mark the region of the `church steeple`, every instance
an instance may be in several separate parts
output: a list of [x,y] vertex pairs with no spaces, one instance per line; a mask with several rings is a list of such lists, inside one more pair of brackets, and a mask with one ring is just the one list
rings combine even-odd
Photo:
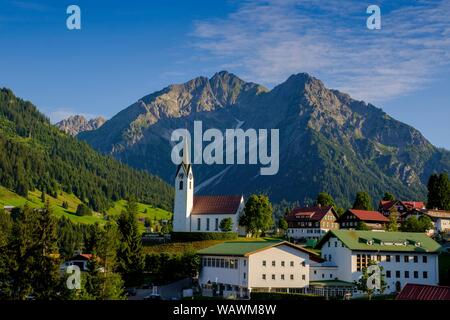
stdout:
[[186,136],[184,139],[183,155],[181,164],[177,168],[175,179],[175,189],[173,229],[176,232],[191,232],[191,223],[190,218],[193,205],[193,200],[194,180],[192,166],[190,162],[190,142]]

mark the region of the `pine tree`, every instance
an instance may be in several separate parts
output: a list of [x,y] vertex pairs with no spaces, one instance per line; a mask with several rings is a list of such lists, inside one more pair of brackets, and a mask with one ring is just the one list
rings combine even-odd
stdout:
[[126,210],[121,213],[117,221],[118,228],[120,236],[120,247],[118,253],[118,270],[122,275],[127,285],[134,284],[141,278],[144,267],[144,257],[142,245],[142,237],[139,231],[137,216],[138,208],[135,197],[131,197],[127,203]]
[[353,209],[364,210],[372,210],[372,200],[368,193],[366,192],[358,192],[356,196],[355,201],[353,205]]
[[428,195],[427,208],[432,209],[436,209],[434,208],[445,210],[450,210],[450,181],[448,177],[447,173],[442,173],[440,174],[432,174],[429,179],[427,186],[428,188]]

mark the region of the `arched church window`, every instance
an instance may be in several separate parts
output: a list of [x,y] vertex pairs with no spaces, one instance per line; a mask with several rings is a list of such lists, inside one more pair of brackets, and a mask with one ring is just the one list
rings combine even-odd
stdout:
[[183,181],[180,181],[179,184],[179,190],[183,190]]

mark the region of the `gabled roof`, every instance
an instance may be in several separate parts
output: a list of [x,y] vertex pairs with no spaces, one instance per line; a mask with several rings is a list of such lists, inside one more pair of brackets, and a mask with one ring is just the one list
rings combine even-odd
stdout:
[[424,213],[424,214],[432,218],[439,218],[450,219],[450,211],[438,210],[427,210],[422,212]]
[[201,214],[236,214],[241,204],[243,198],[242,195],[223,196],[223,195],[211,196],[194,196],[192,214],[196,215]]
[[69,261],[74,260],[90,260],[94,257],[93,256],[92,254],[82,254],[84,253],[80,254],[74,256],[69,259]]
[[320,241],[316,247],[320,249],[331,237],[337,237],[348,249],[359,251],[387,251],[402,252],[425,253],[438,253],[442,247],[439,244],[424,233],[400,232],[387,232],[371,231],[349,230],[340,229],[342,230],[330,230]]
[[408,283],[401,291],[396,298],[396,300],[450,300],[450,287],[442,286],[438,286],[418,284],[414,284]]
[[389,222],[389,219],[379,212],[375,211],[358,210],[354,209],[348,209],[346,213],[343,215],[350,213],[356,216],[359,220],[367,222]]
[[286,241],[231,241],[229,242],[225,242],[200,250],[196,252],[200,255],[206,255],[229,256],[248,256],[252,254],[263,250],[282,245],[286,245],[295,249],[303,252],[309,255],[310,259],[319,262],[323,262],[322,258],[315,253],[302,247],[298,246]]
[[425,208],[425,203],[420,201],[408,201],[392,200],[386,201],[381,199],[380,204],[380,205],[384,211],[388,211],[389,210],[393,207],[398,204],[402,204],[404,206],[409,210],[416,209],[421,209]]
[[296,221],[304,219],[307,220],[315,221],[319,221],[331,210],[332,212],[335,216],[337,219],[337,215],[332,206],[327,206],[323,207],[317,206],[315,207],[305,207],[301,208],[299,207],[294,209],[287,215],[286,220],[289,221]]

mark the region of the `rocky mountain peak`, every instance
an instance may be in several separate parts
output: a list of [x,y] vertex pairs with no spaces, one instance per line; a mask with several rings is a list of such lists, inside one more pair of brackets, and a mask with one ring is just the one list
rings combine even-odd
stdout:
[[81,132],[95,130],[103,125],[106,121],[106,119],[102,117],[98,117],[88,120],[84,116],[80,115],[73,115],[55,124],[59,129],[73,136],[75,136]]

